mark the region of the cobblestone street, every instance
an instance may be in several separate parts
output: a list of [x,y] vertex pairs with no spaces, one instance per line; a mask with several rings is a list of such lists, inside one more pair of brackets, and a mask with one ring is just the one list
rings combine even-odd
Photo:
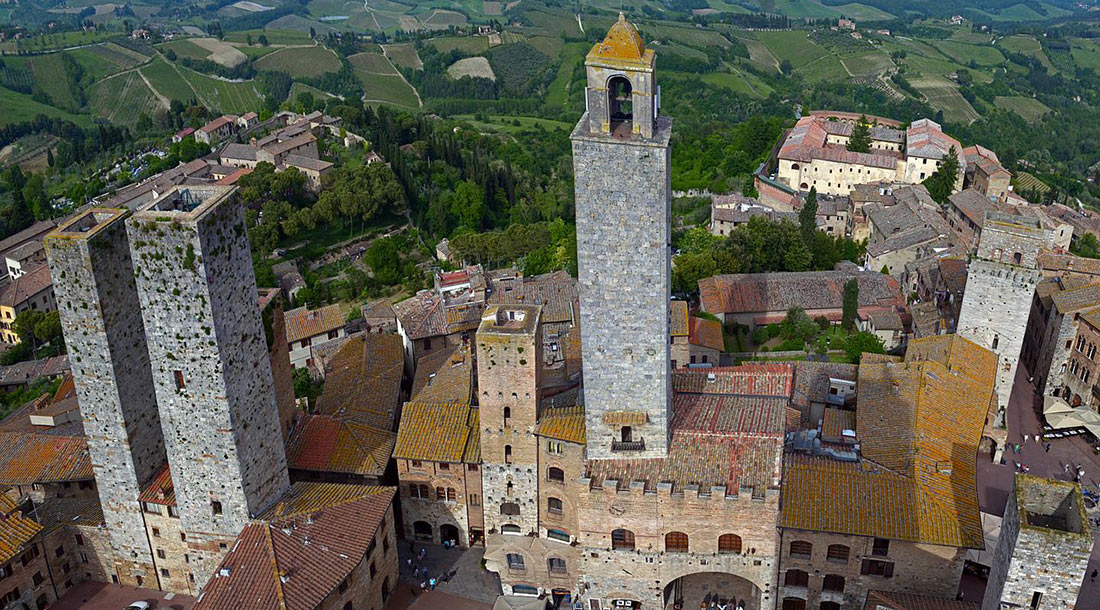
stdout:
[[[427,594],[427,598],[435,598],[431,593],[448,594],[444,597],[455,596],[483,604],[483,606],[471,605],[462,607],[476,608],[480,607],[489,608],[501,593],[500,577],[482,569],[483,547],[472,547],[465,551],[459,548],[445,549],[435,544],[414,544],[411,550],[409,541],[401,541],[398,545],[399,551],[401,583],[410,587],[413,594],[422,598],[420,584],[434,576],[437,580],[435,591]],[[416,555],[422,549],[426,549],[427,554],[423,562],[417,562]],[[413,569],[420,567],[420,576],[414,576]],[[423,607],[418,598],[418,604],[412,607]],[[412,559],[412,567],[409,566],[408,559]],[[428,576],[423,576],[426,568]]]

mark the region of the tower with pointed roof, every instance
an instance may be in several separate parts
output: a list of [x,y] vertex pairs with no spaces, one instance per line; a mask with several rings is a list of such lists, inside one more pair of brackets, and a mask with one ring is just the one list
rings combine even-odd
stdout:
[[664,457],[667,451],[670,386],[669,342],[670,246],[669,119],[659,116],[659,90],[655,82],[655,52],[644,43],[636,28],[621,15],[604,40],[596,44],[587,55],[586,111],[571,135],[574,158],[582,350],[589,458],[602,459]]

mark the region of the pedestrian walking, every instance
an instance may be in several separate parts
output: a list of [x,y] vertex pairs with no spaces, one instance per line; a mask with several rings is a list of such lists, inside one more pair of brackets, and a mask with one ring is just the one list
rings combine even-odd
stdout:
[[1023,436],[1023,443],[1025,446],[1028,440],[1029,436],[1030,435],[1025,434]]
[[1051,447],[1051,443],[1050,442],[1046,442],[1044,447],[1046,453],[1049,453]]
[[436,583],[437,581],[435,577],[433,577],[429,579],[429,586],[430,590],[434,590],[436,587]]
[[413,562],[412,557],[410,557],[406,559],[406,562],[407,566],[411,568],[413,566]]
[[1094,569],[1091,573],[1089,578],[1094,582],[1098,574],[1098,570]]
[[420,588],[422,592],[426,590],[427,588],[427,582],[425,581],[421,581],[420,584]]

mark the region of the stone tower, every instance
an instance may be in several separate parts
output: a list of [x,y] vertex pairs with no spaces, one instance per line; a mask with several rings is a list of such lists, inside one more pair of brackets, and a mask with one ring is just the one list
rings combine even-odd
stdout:
[[181,521],[198,573],[210,573],[244,525],[274,502],[289,486],[274,386],[243,215],[233,186],[178,186],[143,207],[127,221],[143,315],[147,331],[153,377]]
[[999,610],[1003,608],[1028,608],[1039,610],[1073,608],[1076,604],[1093,545],[1093,540],[1081,490],[1077,484],[1027,475],[1017,474],[1006,508],[981,610]]
[[977,251],[977,257],[968,265],[966,287],[956,333],[996,353],[999,359],[996,386],[998,403],[1002,410],[1008,405],[1019,360],[1035,287],[1040,278],[1037,259],[1040,250],[1053,248],[1053,232],[1042,228],[1036,219],[996,212],[987,212]]
[[125,210],[92,208],[47,235],[45,243],[81,413],[105,522],[109,531],[117,576],[122,585],[156,587],[157,577],[139,501],[140,488],[164,462],[165,450],[146,340],[124,220],[129,214]]
[[538,440],[535,434],[540,396],[542,348],[540,320],[541,307],[529,305],[492,305],[485,311],[476,334],[483,488],[485,499],[485,525],[488,531],[498,533],[517,525],[521,534],[538,531]]
[[596,44],[587,55],[586,111],[571,135],[574,161],[582,352],[589,459],[665,457],[667,451],[669,408],[671,393],[669,346],[670,244],[669,119],[658,116],[659,92],[654,81],[655,53],[646,47],[635,27],[621,16],[602,42]]

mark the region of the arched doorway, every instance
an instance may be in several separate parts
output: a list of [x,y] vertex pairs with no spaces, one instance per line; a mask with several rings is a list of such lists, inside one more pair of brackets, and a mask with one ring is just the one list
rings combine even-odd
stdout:
[[457,545],[459,544],[459,531],[457,527],[451,524],[442,524],[440,527],[440,542],[450,541]]
[[413,523],[414,537],[415,540],[425,542],[431,542],[433,538],[432,526],[428,522],[422,521],[417,521]]
[[664,598],[664,607],[668,610],[674,610],[678,607],[684,610],[692,610],[702,607],[710,607],[710,602],[714,601],[716,606],[725,605],[730,610],[762,610],[761,591],[754,583],[740,576],[724,572],[702,572],[685,575],[672,581],[665,587]]

